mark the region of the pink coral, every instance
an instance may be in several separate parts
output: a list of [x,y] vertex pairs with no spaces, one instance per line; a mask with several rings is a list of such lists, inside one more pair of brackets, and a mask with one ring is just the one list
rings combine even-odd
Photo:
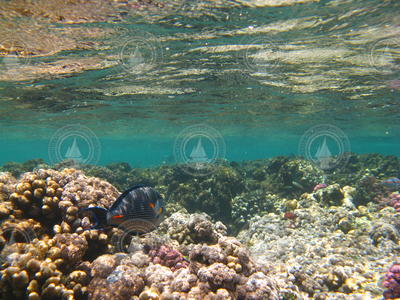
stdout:
[[389,199],[390,200],[389,205],[390,205],[395,208],[396,211],[399,212],[400,212],[400,193],[396,192],[390,194]]
[[319,190],[319,189],[326,188],[327,186],[327,184],[323,183],[319,183],[321,184],[317,184],[313,189],[313,192],[315,192]]
[[149,251],[149,255],[151,258],[152,262],[156,264],[160,264],[168,267],[173,271],[178,270],[176,269],[184,268],[188,267],[189,263],[178,250],[176,250],[166,245],[161,245],[159,248],[153,249]]
[[387,299],[392,299],[400,297],[400,264],[394,263],[390,268],[385,276],[385,277],[382,283],[383,286],[388,289],[383,294],[384,298]]

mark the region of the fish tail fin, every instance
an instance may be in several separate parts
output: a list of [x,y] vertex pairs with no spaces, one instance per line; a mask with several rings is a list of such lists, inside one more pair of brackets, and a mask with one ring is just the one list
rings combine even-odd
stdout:
[[105,228],[103,227],[107,226],[107,216],[108,210],[104,208],[100,207],[87,207],[89,208],[84,208],[80,210],[83,212],[85,212],[90,211],[92,214],[94,218],[95,222],[95,225],[90,229],[96,229]]

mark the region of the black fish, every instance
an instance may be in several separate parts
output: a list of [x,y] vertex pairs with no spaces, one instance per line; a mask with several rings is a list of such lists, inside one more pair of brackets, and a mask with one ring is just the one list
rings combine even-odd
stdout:
[[[91,207],[83,209],[85,211],[89,211],[93,213],[96,222],[92,229],[98,229],[110,226],[115,226],[115,227],[132,222],[135,224],[142,224],[142,231],[150,231],[160,224],[165,214],[165,209],[163,199],[159,193],[151,187],[143,185],[136,185],[121,194],[109,209],[107,209],[100,207]],[[143,225],[149,227],[148,230],[143,229]]]

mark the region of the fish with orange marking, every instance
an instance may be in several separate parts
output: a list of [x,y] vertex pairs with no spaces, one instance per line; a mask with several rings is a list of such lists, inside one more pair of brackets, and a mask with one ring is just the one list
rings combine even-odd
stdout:
[[151,187],[143,185],[137,185],[122,193],[116,200],[110,208],[108,209],[101,207],[90,207],[83,209],[83,211],[92,213],[96,224],[90,229],[100,229],[109,226],[117,227],[125,222],[132,221],[134,220],[153,225],[148,227],[153,229],[160,224],[165,214],[165,210],[163,198],[156,190]]

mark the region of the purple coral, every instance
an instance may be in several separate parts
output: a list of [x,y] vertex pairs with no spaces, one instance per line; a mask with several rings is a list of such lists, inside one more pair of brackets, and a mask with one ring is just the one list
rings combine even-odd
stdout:
[[390,268],[386,274],[384,279],[382,283],[383,286],[388,289],[383,294],[384,298],[387,299],[392,299],[400,297],[400,264],[398,263],[394,263]]
[[159,248],[153,249],[149,251],[149,256],[150,256],[153,263],[163,265],[168,267],[173,271],[178,270],[176,269],[184,268],[188,267],[189,263],[178,250],[176,250],[166,245],[161,245]]

